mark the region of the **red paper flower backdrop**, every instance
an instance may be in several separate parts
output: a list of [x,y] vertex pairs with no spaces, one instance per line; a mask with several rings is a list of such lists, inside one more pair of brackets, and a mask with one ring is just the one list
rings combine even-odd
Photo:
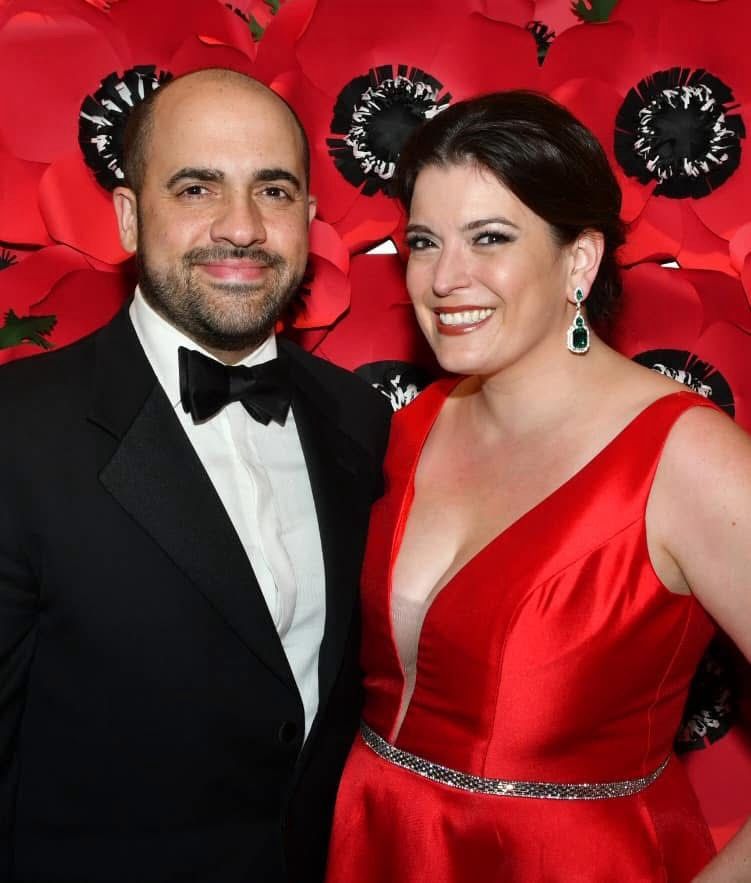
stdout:
[[72,342],[92,332],[111,319],[130,294],[134,285],[132,275],[113,267],[111,272],[96,269],[84,255],[63,244],[39,250],[0,272],[0,301],[4,323],[0,328],[0,364],[18,358],[23,358],[51,347],[58,347]]
[[[670,271],[645,263],[627,271],[624,309],[611,340],[621,351],[709,396],[751,429],[748,370],[751,349],[751,226],[747,214],[751,173],[746,137],[751,101],[751,73],[744,44],[751,16],[746,0],[439,0],[384,0],[372,6],[329,0],[245,0],[7,0],[0,9],[0,76],[6,85],[0,124],[0,324],[0,362],[68,343],[106,322],[133,289],[131,269],[118,244],[108,191],[119,179],[119,139],[129,106],[169,76],[208,65],[246,70],[269,82],[295,105],[312,138],[314,187],[320,199],[322,221],[313,224],[310,289],[296,303],[291,332],[316,353],[364,374],[398,406],[409,400],[437,370],[413,320],[396,256],[348,256],[399,232],[403,217],[385,191],[402,144],[413,126],[458,98],[507,87],[542,88],[569,106],[601,139],[624,190],[624,217],[632,226],[624,257],[628,264],[673,258],[692,270]],[[729,837],[744,805],[722,836]],[[734,745],[734,730],[720,748]]]
[[424,386],[438,375],[439,371],[431,352],[413,317],[413,310],[404,283],[404,270],[401,260],[393,254],[369,255],[355,255],[351,263],[352,300],[348,310],[331,328],[297,335],[298,342],[317,355],[357,372],[386,395],[396,409],[408,403]]
[[452,101],[484,91],[520,87],[535,88],[538,80],[537,52],[533,36],[522,27],[494,21],[471,9],[472,4],[435,0],[426,15],[425,4],[383,0],[365,21],[346,0],[291,0],[269,26],[259,47],[256,71],[294,106],[311,139],[314,189],[319,198],[321,216],[335,226],[351,251],[359,251],[391,235],[399,224],[399,208],[386,193],[405,137],[422,121],[437,114]]
[[677,380],[716,403],[747,430],[751,432],[751,374],[748,369],[751,352],[751,312],[739,281],[719,272],[696,270],[673,270],[646,263],[625,271],[622,310],[609,336],[609,342],[618,350],[636,361]]
[[[108,272],[128,257],[120,246],[109,191],[123,181],[120,160],[123,132],[131,107],[172,76],[205,67],[224,66],[251,73],[255,47],[248,24],[249,20],[264,28],[272,16],[272,4],[245,1],[231,9],[215,0],[166,0],[155,7],[151,0],[123,0],[116,5],[59,0],[54,6],[43,0],[11,0],[0,15],[0,75],[13,84],[0,127],[0,241],[44,245],[65,244],[89,257],[91,266]],[[312,253],[309,289],[321,294],[300,299],[293,321],[305,326],[330,324],[346,308],[349,298],[346,250],[325,224],[317,223],[312,232]],[[65,320],[61,320],[54,335],[59,342],[64,334]],[[36,298],[35,290],[21,294],[21,299]],[[9,303],[0,300],[0,307],[11,308]]]
[[[10,169],[20,176],[14,192],[3,197],[13,199],[13,212],[8,204],[0,213],[0,239],[63,243],[103,261],[115,263],[126,257],[120,246],[109,197],[104,187],[110,190],[122,180],[119,159],[123,130],[131,107],[170,76],[201,67],[230,65],[250,71],[253,44],[246,25],[226,8],[198,0],[166,0],[157,5],[146,0],[123,0],[104,14],[77,0],[59,0],[54,6],[43,0],[10,0],[0,24],[0,79],[13,85],[6,95],[4,113],[0,122],[0,141],[11,161]],[[17,209],[23,214],[22,236],[10,228]]]
[[704,3],[697,0],[667,0],[658,4],[646,4],[638,0],[619,0],[608,23],[570,28],[553,42],[541,72],[542,87],[568,105],[601,139],[619,179],[624,195],[623,217],[633,225],[623,256],[627,263],[673,257],[683,266],[719,269],[732,274],[728,242],[747,219],[746,206],[751,196],[751,154],[746,143],[746,127],[751,107],[751,68],[745,62],[745,35],[751,22],[751,11],[745,2]]

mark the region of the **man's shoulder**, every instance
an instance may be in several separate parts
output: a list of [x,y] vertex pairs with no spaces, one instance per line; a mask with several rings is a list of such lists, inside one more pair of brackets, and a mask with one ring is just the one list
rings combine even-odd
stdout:
[[55,392],[71,386],[76,380],[83,380],[90,376],[95,354],[95,338],[99,331],[62,348],[34,354],[0,366],[0,394],[5,402],[8,397],[27,396],[32,390]]
[[391,410],[388,400],[358,375],[351,371],[308,352],[293,342],[286,339],[279,339],[280,349],[314,377],[329,393],[339,398],[343,396],[361,402],[363,406],[369,408],[382,415],[389,415]]
[[336,412],[341,428],[366,448],[377,451],[379,456],[387,438],[392,412],[390,401],[355,373],[306,351],[291,341],[281,338],[278,342],[280,351],[294,361],[303,372],[315,382],[336,405]]
[[98,342],[108,325],[81,339],[59,348],[37,354],[0,366],[0,412],[3,416],[3,435],[8,444],[18,446],[19,439],[34,438],[37,446],[44,440],[59,444],[58,434],[82,425],[81,418],[89,412],[95,397],[95,379],[97,374]]

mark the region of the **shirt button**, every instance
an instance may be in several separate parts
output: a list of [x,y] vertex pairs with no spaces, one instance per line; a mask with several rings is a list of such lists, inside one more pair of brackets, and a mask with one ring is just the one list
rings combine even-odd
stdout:
[[284,721],[281,725],[278,732],[278,739],[281,744],[287,745],[291,743],[296,739],[298,732],[298,727],[293,721]]

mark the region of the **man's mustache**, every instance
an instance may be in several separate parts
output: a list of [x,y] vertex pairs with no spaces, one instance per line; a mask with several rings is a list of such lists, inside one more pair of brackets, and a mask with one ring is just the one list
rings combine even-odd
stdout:
[[184,254],[183,261],[189,265],[215,262],[225,260],[245,260],[272,268],[277,269],[284,265],[284,259],[279,255],[256,246],[250,247],[237,247],[231,248],[219,246],[211,247],[197,247]]

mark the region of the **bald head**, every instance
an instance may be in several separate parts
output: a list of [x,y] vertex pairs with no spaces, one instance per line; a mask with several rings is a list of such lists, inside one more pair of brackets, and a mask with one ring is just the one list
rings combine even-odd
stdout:
[[153,133],[159,122],[159,109],[163,104],[182,103],[202,90],[208,89],[218,95],[225,93],[228,100],[236,89],[258,99],[259,106],[275,104],[289,116],[298,135],[306,186],[309,180],[310,168],[310,151],[308,139],[300,121],[293,109],[273,91],[258,81],[244,74],[228,69],[216,68],[197,71],[172,79],[150,94],[141,102],[135,106],[128,119],[124,135],[122,163],[126,186],[138,194],[142,189]]

